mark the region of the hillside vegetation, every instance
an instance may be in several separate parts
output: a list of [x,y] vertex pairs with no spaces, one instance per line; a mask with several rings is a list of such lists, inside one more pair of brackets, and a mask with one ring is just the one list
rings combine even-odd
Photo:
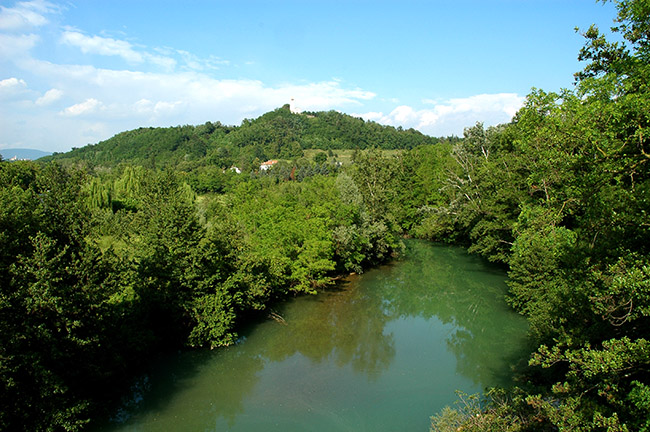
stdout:
[[214,123],[208,122],[199,126],[181,126],[165,128],[142,128],[121,133],[105,141],[46,158],[66,164],[83,162],[86,166],[113,167],[120,163],[126,162],[152,168],[163,168],[168,167],[188,171],[204,166],[214,166],[222,169],[235,166],[247,172],[258,168],[260,163],[269,159],[295,160],[303,157],[305,149],[334,150],[340,149],[359,150],[372,148],[389,149],[410,149],[420,145],[433,144],[439,141],[412,129],[407,130],[381,125],[334,111],[294,114],[286,105],[253,120],[244,120],[240,126],[225,126],[218,122]]
[[[459,404],[432,417],[433,431],[650,431],[650,86],[650,3],[645,0],[620,0],[617,4],[619,42],[609,42],[594,26],[585,32],[586,43],[578,57],[587,64],[577,75],[574,88],[557,93],[533,90],[511,123],[487,128],[479,123],[466,129],[462,140],[436,140],[412,131],[402,131],[335,113],[291,114],[286,106],[235,128],[214,124],[126,132],[102,143],[51,158],[62,163],[0,162],[0,430],[81,430],[110,409],[149,355],[180,347],[216,347],[236,342],[238,329],[253,316],[264,316],[272,303],[288,296],[317,292],[339,274],[358,272],[400,255],[402,235],[460,244],[509,270],[508,303],[529,320],[534,349],[514,389],[493,389],[480,396],[462,396]],[[335,153],[352,151],[350,164],[338,166]],[[258,163],[271,157],[282,161],[262,172]],[[322,148],[305,159],[304,150]],[[229,169],[233,164],[245,171],[241,175]]]

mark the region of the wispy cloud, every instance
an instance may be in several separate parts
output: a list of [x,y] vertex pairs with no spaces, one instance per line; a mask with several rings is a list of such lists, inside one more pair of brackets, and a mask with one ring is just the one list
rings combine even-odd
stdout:
[[130,63],[140,63],[144,61],[143,55],[133,49],[133,46],[127,41],[98,36],[88,36],[78,31],[72,30],[67,30],[62,33],[61,38],[62,43],[79,48],[85,54],[95,54],[107,56],[118,56]]
[[165,47],[159,47],[149,48],[145,46],[134,44],[127,40],[97,35],[88,35],[77,29],[67,27],[61,34],[60,42],[65,45],[79,49],[84,54],[118,57],[127,62],[130,67],[147,63],[153,65],[166,72],[171,72],[178,68],[183,71],[208,72],[218,70],[231,64],[229,61],[213,55],[203,58],[187,51]]
[[27,56],[29,52],[38,42],[40,38],[35,34],[23,34],[19,35],[9,34],[0,34],[0,58],[12,59]]
[[202,58],[184,50],[172,50],[170,53],[179,55],[184,65],[185,70],[202,71],[217,70],[225,66],[230,65],[230,61],[222,59],[216,56],[211,56],[207,58]]
[[[0,94],[3,102],[0,106],[0,146],[25,146],[60,151],[106,139],[118,132],[142,126],[167,126],[181,124],[199,124],[209,120],[238,125],[243,118],[253,118],[293,100],[302,111],[335,110],[364,112],[370,103],[377,100],[394,108],[398,102],[338,79],[294,83],[270,84],[259,79],[229,77],[228,71],[239,70],[230,61],[214,55],[202,56],[180,49],[168,47],[148,47],[116,32],[91,34],[83,30],[50,22],[65,9],[46,1],[17,2],[14,7],[0,7],[0,66],[8,75],[0,75]],[[505,93],[439,101],[425,100],[419,109],[405,103],[387,112],[367,112],[357,115],[380,123],[415,128],[432,135],[454,134],[478,120],[491,124],[509,120],[524,100],[516,94]],[[63,64],[40,54],[46,46],[75,54],[76,64]],[[101,68],[94,65],[95,55],[104,57]],[[38,128],[26,126],[39,124]]]
[[47,15],[59,11],[59,7],[49,2],[40,0],[20,2],[11,8],[0,6],[0,30],[5,31],[24,31],[33,29],[33,28],[42,26],[48,23]]

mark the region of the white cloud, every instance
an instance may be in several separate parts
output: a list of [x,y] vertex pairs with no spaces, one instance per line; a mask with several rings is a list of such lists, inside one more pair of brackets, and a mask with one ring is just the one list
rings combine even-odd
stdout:
[[407,128],[414,128],[433,136],[462,135],[463,128],[474,125],[477,121],[482,121],[487,125],[509,122],[523,104],[526,98],[513,93],[501,93],[499,94],[484,94],[463,98],[455,98],[444,101],[437,101],[429,99],[422,100],[426,105],[434,105],[430,108],[418,110],[406,105],[399,106],[388,114],[377,112],[371,112],[357,115],[365,119],[395,126],[401,126]]
[[133,103],[131,107],[127,107],[127,111],[131,112],[134,114],[145,116],[151,119],[154,119],[162,115],[167,115],[172,113],[184,104],[182,101],[168,102],[170,101],[163,101],[153,102],[147,99],[142,99]]
[[63,96],[63,93],[60,89],[52,88],[46,92],[43,96],[38,98],[35,102],[36,105],[41,106],[46,106],[58,100]]
[[26,56],[39,40],[39,36],[34,34],[18,35],[0,34],[0,59],[5,58],[13,58]]
[[384,117],[384,114],[380,112],[368,112],[361,115],[360,114],[356,114],[356,116],[362,117],[366,120],[373,121],[377,122]]
[[107,56],[118,56],[131,63],[140,63],[144,60],[142,54],[134,50],[131,44],[126,41],[98,36],[87,36],[80,32],[72,30],[65,30],[61,37],[61,41],[66,44],[79,48],[85,54],[95,54]]
[[159,56],[147,53],[145,56],[146,60],[155,65],[160,67],[164,70],[170,72],[174,70],[177,64],[176,60],[170,57]]
[[33,1],[21,2],[16,3],[14,7],[8,7],[0,6],[0,41],[0,61],[4,60],[22,58],[28,56],[30,51],[41,38],[34,32],[48,23],[49,21],[46,16],[59,11],[59,7],[46,1],[38,0]]
[[[206,121],[220,121],[227,124],[239,124],[243,118],[253,118],[288,103],[294,98],[299,109],[314,111],[359,106],[375,97],[374,93],[353,87],[348,89],[344,83],[336,81],[270,86],[258,80],[236,79],[216,79],[206,74],[188,71],[170,72],[150,72],[104,69],[86,65],[64,65],[31,58],[20,62],[21,69],[29,70],[34,80],[43,80],[52,87],[47,93],[36,94],[32,97],[43,110],[29,114],[58,117],[59,121],[43,122],[51,129],[49,134],[39,137],[43,147],[55,151],[65,151],[71,146],[78,146],[93,142],[88,134],[81,134],[81,129],[92,131],[97,141],[108,138],[118,132],[143,126],[168,126],[182,124],[200,124]],[[62,99],[64,94],[66,99],[80,102],[63,109],[52,103]],[[22,134],[33,134],[28,130],[23,130]]]
[[420,114],[415,111],[411,107],[402,105],[403,106],[399,106],[392,111],[390,115],[394,122],[396,122],[399,124],[411,124],[416,121],[421,114]]
[[356,88],[354,89],[348,89],[342,88],[340,81],[331,81],[327,82],[313,83],[307,85],[299,86],[287,86],[284,90],[290,92],[296,91],[295,98],[300,107],[304,109],[318,109],[331,108],[342,105],[361,105],[363,101],[371,100],[376,97],[375,93]]
[[20,2],[11,8],[0,6],[0,30],[7,31],[21,31],[42,26],[49,22],[45,15],[55,12],[60,9],[51,3],[40,0],[34,0],[36,1]]
[[[41,137],[44,148],[59,151],[108,138],[118,132],[143,126],[168,126],[180,124],[199,124],[209,120],[238,125],[243,118],[253,118],[295,99],[295,106],[303,111],[340,110],[363,107],[365,103],[378,97],[374,92],[354,87],[348,87],[340,80],[270,86],[259,80],[241,79],[216,79],[207,74],[194,71],[175,71],[172,63],[165,72],[153,72],[99,68],[89,65],[63,65],[27,57],[19,63],[20,68],[29,71],[35,79],[41,79],[53,87],[44,94],[29,98],[45,109],[64,95],[71,100],[81,101],[62,110],[49,108],[53,116],[61,120],[48,122],[50,133]],[[509,121],[523,103],[524,98],[512,93],[478,95],[441,101],[423,100],[425,108],[420,109],[407,105],[399,105],[387,114],[375,111],[355,115],[384,124],[413,128],[434,136],[461,135],[464,127],[471,126],[477,121],[483,121],[488,125]],[[126,59],[136,50],[129,43],[120,44],[109,38],[90,37],[66,29],[68,39],[97,52],[112,53]],[[132,59],[152,62],[147,53]],[[159,59],[171,59],[166,52],[157,51]],[[16,85],[21,82],[15,78],[3,85]]]
[[31,95],[26,82],[22,79],[12,77],[0,81],[0,99],[4,103],[12,102],[28,103]]
[[153,108],[154,104],[153,102],[147,99],[140,99],[133,104],[133,109],[135,113],[140,114],[147,114],[151,112]]
[[441,111],[452,112],[465,112],[469,111],[476,112],[490,112],[501,111],[512,117],[521,107],[526,98],[513,93],[500,93],[498,94],[485,94],[477,95],[466,98],[460,98],[450,99],[448,103],[436,104],[437,107],[444,107]]
[[143,108],[145,101],[154,105],[159,102],[171,103],[175,106],[182,105],[190,112],[197,112],[207,110],[206,114],[213,118],[218,109],[237,112],[239,107],[245,105],[254,105],[260,110],[275,108],[289,102],[293,97],[302,109],[330,109],[344,105],[359,105],[362,101],[374,98],[374,93],[355,88],[346,90],[340,83],[334,81],[296,85],[289,84],[271,87],[258,80],[234,79],[215,79],[207,75],[194,72],[160,73],[104,69],[80,65],[59,65],[43,61],[33,60],[23,65],[40,76],[45,77],[62,84],[61,89],[69,96],[80,99],[89,94],[93,94],[108,106],[114,104],[118,105]]
[[0,81],[0,90],[4,91],[7,90],[14,89],[17,87],[25,87],[27,86],[25,81],[24,80],[13,77],[11,78],[5,79]]
[[[340,80],[293,84],[269,85],[257,79],[217,79],[210,75],[214,71],[231,65],[229,61],[214,55],[202,56],[175,48],[148,48],[128,41],[125,36],[94,35],[72,27],[46,26],[52,14],[64,10],[45,1],[17,2],[14,7],[0,7],[0,64],[10,75],[0,82],[0,93],[4,101],[0,107],[1,145],[21,144],[56,151],[65,151],[74,146],[79,146],[105,139],[118,132],[143,126],[167,126],[181,124],[199,124],[209,120],[238,125],[243,118],[253,118],[295,100],[301,110],[317,110],[340,109],[346,106],[361,106],[363,102],[375,98],[375,94],[358,88],[348,87]],[[89,59],[82,64],[62,64],[36,57],[34,48],[40,44],[58,43],[88,55],[111,56],[129,66],[125,69],[94,67]],[[48,34],[58,32],[59,37],[45,39],[46,29]],[[25,79],[29,81],[37,90],[28,88]],[[39,124],[39,128],[28,128],[27,124]],[[61,105],[63,99],[73,102]]]
[[[61,36],[52,40],[88,54],[114,57],[129,69],[98,68],[89,64],[59,64],[32,57],[37,43],[50,40],[33,33],[48,22],[48,15],[59,10],[46,1],[18,2],[14,8],[0,7],[0,30],[11,31],[0,34],[0,61],[12,67],[5,69],[12,77],[0,81],[0,94],[5,95],[0,110],[1,139],[9,143],[29,143],[47,150],[60,151],[105,139],[118,132],[143,126],[168,126],[180,124],[199,124],[209,120],[238,125],[243,118],[253,118],[288,103],[293,99],[297,108],[303,111],[363,109],[366,103],[379,97],[373,92],[347,85],[342,79],[273,85],[254,79],[215,79],[211,72],[231,65],[228,61],[215,56],[200,57],[187,51],[171,48],[149,48],[129,42],[125,36],[110,37],[87,34],[75,28],[56,28]],[[482,119],[487,124],[508,121],[523,102],[523,98],[514,94],[476,95],[443,101],[424,100],[424,110],[403,104],[386,114],[376,111],[358,115],[367,119],[390,125],[416,128],[432,135],[462,134],[462,128]],[[397,100],[381,99],[384,104],[398,105]],[[40,128],[28,128],[27,124],[39,124]],[[39,91],[30,90],[24,79]]]
[[178,55],[183,64],[183,69],[200,72],[220,69],[224,66],[230,65],[230,61],[222,59],[219,57],[212,55],[206,58],[202,58],[184,50],[177,50],[167,49],[168,55]]
[[78,48],[85,54],[91,54],[120,57],[132,65],[147,62],[158,67],[167,72],[171,72],[180,64],[183,70],[200,72],[220,69],[221,67],[229,65],[229,61],[213,56],[202,58],[183,50],[176,50],[169,48],[155,48],[150,51],[141,46],[136,46],[125,40],[95,35],[89,36],[73,28],[67,28],[62,34],[60,39],[61,43]]
[[95,98],[89,98],[83,102],[67,107],[60,113],[67,116],[78,116],[93,113],[103,104]]

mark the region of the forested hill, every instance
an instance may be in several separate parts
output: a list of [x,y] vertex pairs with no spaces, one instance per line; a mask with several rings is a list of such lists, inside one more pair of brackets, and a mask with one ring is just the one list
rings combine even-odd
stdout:
[[218,122],[210,122],[197,126],[182,126],[163,128],[141,128],[120,133],[105,141],[51,156],[48,160],[55,160],[65,163],[83,161],[92,165],[111,166],[124,162],[128,162],[149,167],[182,166],[190,169],[207,164],[225,167],[236,165],[245,169],[261,161],[274,158],[291,159],[302,157],[304,149],[365,149],[370,148],[393,149],[410,149],[420,145],[437,143],[439,139],[427,136],[413,129],[404,130],[371,122],[334,111],[294,114],[286,105],[252,120],[244,120],[240,126],[225,126]]

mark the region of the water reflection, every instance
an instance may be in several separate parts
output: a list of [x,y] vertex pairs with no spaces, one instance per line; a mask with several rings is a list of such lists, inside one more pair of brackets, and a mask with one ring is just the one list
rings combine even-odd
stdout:
[[355,372],[364,374],[371,379],[375,378],[388,367],[395,352],[393,335],[384,333],[385,324],[392,318],[381,308],[381,298],[364,295],[355,285],[345,282],[333,290],[328,291],[317,297],[287,304],[280,312],[288,322],[285,328],[278,328],[276,338],[263,340],[262,355],[273,361],[280,361],[298,353],[317,363],[327,360],[332,361],[340,367],[350,364]]
[[458,372],[478,384],[494,381],[495,374],[503,375],[499,381],[510,375],[509,367],[503,368],[504,361],[511,365],[521,358],[521,350],[513,350],[514,346],[524,349],[526,322],[513,316],[503,299],[505,288],[505,273],[477,258],[469,255],[461,249],[415,241],[408,243],[408,258],[399,264],[371,274],[369,282],[379,291],[390,319],[416,317],[428,320],[436,319],[454,328],[453,334],[446,341],[448,348],[456,355]]
[[223,350],[184,353],[162,362],[151,374],[151,389],[128,421],[104,430],[388,430],[417,428],[425,430],[429,416],[454,399],[454,389],[476,391],[487,385],[502,384],[509,371],[509,363],[518,357],[524,344],[525,322],[508,310],[503,301],[504,275],[458,249],[413,241],[408,243],[408,256],[406,260],[351,278],[319,296],[299,298],[284,304],[275,311],[286,320],[286,325],[271,320],[258,324],[247,334],[244,342]]

